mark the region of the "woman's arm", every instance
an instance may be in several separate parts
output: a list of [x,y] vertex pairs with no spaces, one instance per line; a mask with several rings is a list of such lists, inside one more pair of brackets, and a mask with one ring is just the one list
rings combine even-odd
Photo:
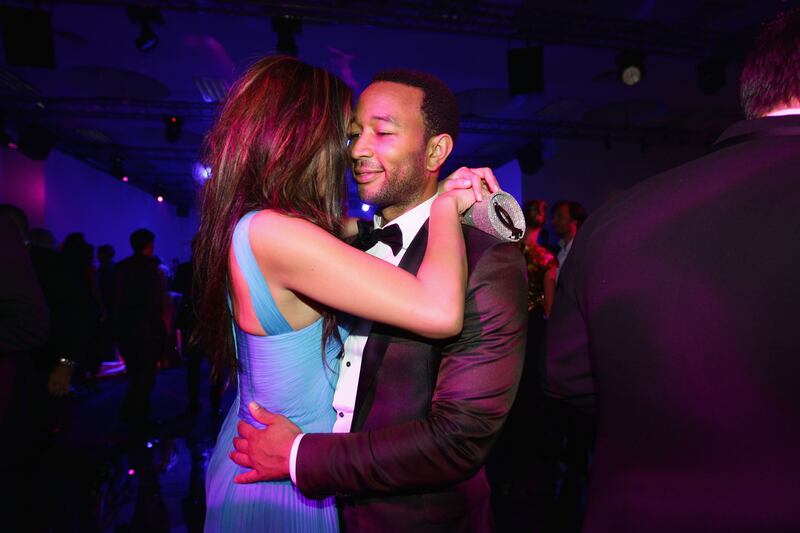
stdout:
[[466,280],[466,256],[459,214],[475,202],[473,191],[465,189],[444,193],[432,205],[426,254],[416,276],[347,245],[315,225],[304,220],[264,211],[251,221],[250,241],[257,260],[272,281],[330,307],[364,318],[397,326],[427,337],[444,338],[457,334],[462,328]]

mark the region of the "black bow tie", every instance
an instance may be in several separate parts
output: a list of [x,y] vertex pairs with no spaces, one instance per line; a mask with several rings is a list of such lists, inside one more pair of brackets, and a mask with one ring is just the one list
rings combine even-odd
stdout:
[[402,230],[397,224],[392,224],[380,229],[376,229],[366,221],[358,220],[358,239],[362,250],[366,251],[373,247],[378,242],[382,242],[390,247],[395,257],[402,249],[403,245]]

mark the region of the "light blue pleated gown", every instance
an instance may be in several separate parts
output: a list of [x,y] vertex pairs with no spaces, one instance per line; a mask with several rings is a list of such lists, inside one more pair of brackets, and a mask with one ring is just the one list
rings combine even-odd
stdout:
[[[332,403],[341,346],[331,340],[323,357],[321,343],[323,331],[321,320],[303,329],[294,331],[277,308],[256,262],[248,241],[248,228],[255,211],[242,218],[235,228],[233,239],[235,257],[249,288],[254,309],[261,324],[268,336],[253,336],[242,331],[234,325],[237,355],[241,368],[238,378],[238,394],[222,426],[208,468],[206,482],[207,511],[205,525],[205,532],[334,532],[339,530],[334,498],[315,500],[304,497],[290,481],[266,482],[242,485],[233,483],[234,476],[246,471],[229,458],[239,418],[262,429],[262,426],[251,417],[247,407],[250,401],[254,400],[272,412],[285,415],[305,432],[330,432],[336,416]],[[344,328],[339,328],[343,339],[347,333]]]

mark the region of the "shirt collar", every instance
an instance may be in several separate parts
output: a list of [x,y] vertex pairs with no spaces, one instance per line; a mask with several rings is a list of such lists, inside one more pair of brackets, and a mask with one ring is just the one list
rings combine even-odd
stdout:
[[[430,216],[432,205],[438,194],[437,194],[408,211],[386,225],[398,224],[402,232],[403,242],[403,249],[407,248]],[[374,214],[374,226],[379,229],[384,227],[384,221],[382,215]]]

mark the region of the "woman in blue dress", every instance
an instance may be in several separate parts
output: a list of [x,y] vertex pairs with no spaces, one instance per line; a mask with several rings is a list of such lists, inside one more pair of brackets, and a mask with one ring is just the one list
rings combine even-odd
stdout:
[[[331,432],[335,416],[332,404],[338,361],[347,330],[337,317],[343,313],[394,325],[428,337],[445,339],[461,330],[466,279],[466,258],[459,215],[474,203],[477,193],[459,187],[472,187],[460,178],[433,202],[426,255],[416,277],[342,242],[356,227],[344,218],[347,131],[352,94],[348,87],[333,75],[285,56],[260,59],[234,86],[207,141],[207,157],[212,173],[203,190],[200,229],[195,254],[199,301],[199,335],[217,370],[225,370],[238,379],[238,396],[223,424],[208,469],[206,531],[251,531],[310,532],[339,531],[334,499],[309,500],[288,481],[236,484],[233,478],[245,471],[228,458],[239,418],[257,426],[246,406],[254,400],[269,410],[286,416],[306,432]],[[395,179],[390,162],[384,162],[384,172],[373,172],[367,180]]]

